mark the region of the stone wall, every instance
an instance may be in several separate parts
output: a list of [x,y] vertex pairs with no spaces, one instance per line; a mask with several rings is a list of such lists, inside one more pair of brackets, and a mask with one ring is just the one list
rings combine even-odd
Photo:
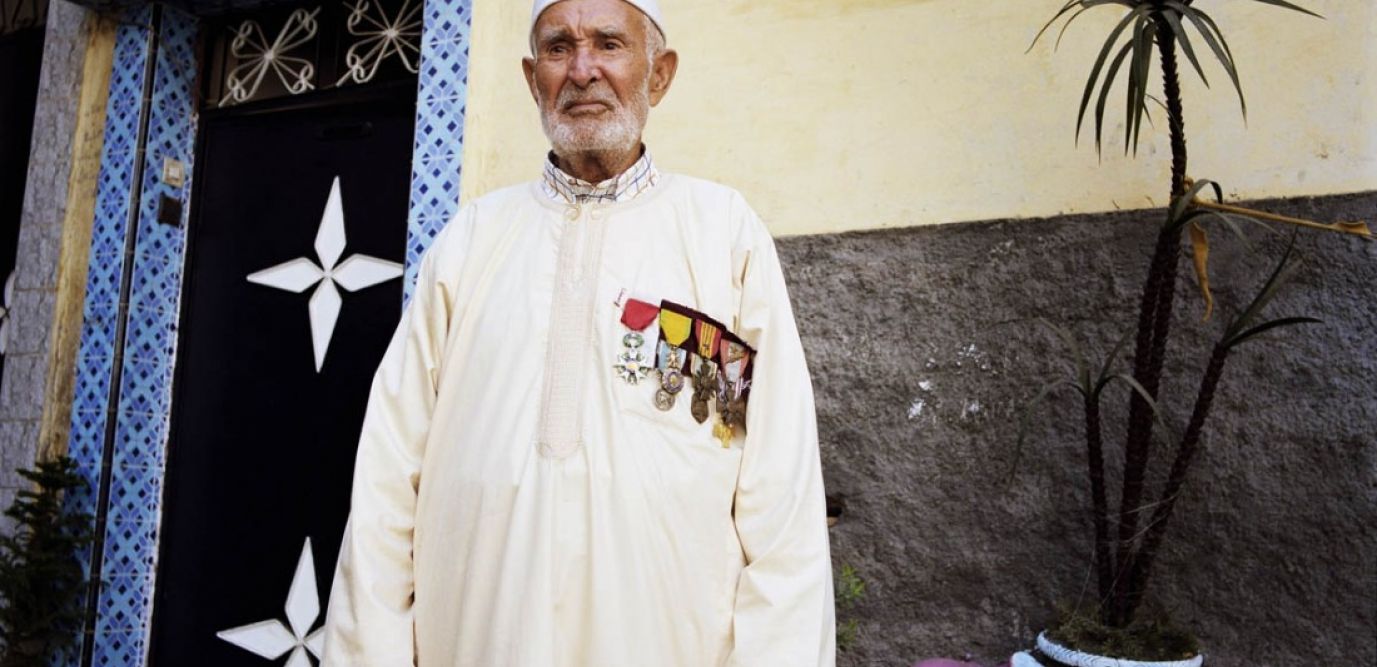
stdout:
[[[1031,421],[1029,442],[1018,457],[1015,448],[1020,408],[1046,379],[1067,371],[1067,349],[1034,321],[1041,317],[1071,328],[1097,358],[1134,322],[1139,291],[1161,213],[1131,212],[782,239],[779,244],[816,388],[827,490],[845,503],[845,512],[832,531],[834,564],[851,564],[867,584],[866,598],[847,617],[859,619],[859,639],[840,659],[842,665],[908,665],[920,657],[968,655],[994,663],[1025,646],[1052,617],[1056,605],[1094,597],[1082,417],[1074,394],[1057,394]],[[1199,632],[1214,667],[1377,664],[1377,364],[1376,245],[1353,237],[1305,232],[1297,240],[1307,265],[1268,312],[1317,316],[1324,324],[1287,329],[1238,349],[1229,362],[1190,482],[1180,501],[1155,578],[1154,603]],[[1279,257],[1291,230],[1275,235],[1251,229],[1252,252],[1220,228],[1212,232],[1216,315],[1206,323],[1188,256],[1182,258],[1174,332],[1162,402],[1172,424],[1183,430],[1209,347]],[[1260,203],[1271,210],[1327,221],[1377,218],[1377,193]],[[1111,465],[1120,462],[1126,389],[1112,389],[1104,407]]]
[[[74,225],[68,221],[81,219],[70,210],[80,198],[72,187],[94,195],[95,175],[74,170],[74,145],[94,143],[98,157],[100,121],[95,123],[95,137],[79,137],[83,104],[82,77],[91,73],[86,53],[95,21],[90,11],[62,0],[50,0],[19,240],[11,331],[0,390],[0,508],[9,507],[15,492],[27,484],[15,471],[33,466],[40,441],[47,439],[65,442],[65,433],[44,433],[52,422],[66,423],[71,397],[73,327],[79,327],[86,244],[89,244],[89,195],[84,223]],[[75,249],[80,275],[66,275],[63,262]],[[12,522],[8,517],[0,517],[0,533],[9,533]]]

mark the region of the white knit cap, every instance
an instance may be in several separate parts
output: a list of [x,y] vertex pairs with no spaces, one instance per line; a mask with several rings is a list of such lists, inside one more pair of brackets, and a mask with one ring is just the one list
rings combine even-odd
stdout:
[[[666,35],[663,20],[659,5],[658,0],[623,0],[638,9],[651,19],[662,35]],[[562,0],[534,0],[529,30],[533,31],[540,15],[548,8]]]

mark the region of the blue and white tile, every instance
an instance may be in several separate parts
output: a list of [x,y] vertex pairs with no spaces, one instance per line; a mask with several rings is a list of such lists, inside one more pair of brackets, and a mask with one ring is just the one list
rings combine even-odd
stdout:
[[[98,613],[96,628],[97,635],[137,631],[142,627],[144,616],[147,612],[151,587],[151,579],[147,576],[107,576],[102,577],[97,609]],[[139,662],[132,662],[127,665],[135,665]]]
[[423,23],[423,42],[448,41],[469,37],[471,21],[471,0],[427,0]]
[[[175,312],[180,298],[182,273],[181,268],[181,255],[168,253],[165,245],[147,244],[147,250],[139,254],[135,260],[129,298],[131,306],[137,308],[154,309]],[[173,321],[169,320],[167,324],[171,325]],[[163,244],[171,243],[170,239]]]
[[149,415],[166,413],[169,406],[169,398],[167,390],[168,378],[168,365],[164,362],[151,362],[126,359],[123,368],[118,410],[120,414],[135,412]]
[[93,655],[91,667],[130,667],[144,664],[147,635],[139,629],[134,631],[126,631],[99,633],[95,636]]
[[[156,524],[152,522],[133,522],[116,518],[113,514],[108,522],[107,539],[101,565],[101,579],[107,581],[120,577],[133,578],[147,578],[153,575],[156,562]],[[118,534],[119,540],[110,541],[109,536]],[[126,629],[122,627],[110,627],[111,630]],[[122,621],[114,619],[115,624]]]
[[461,166],[460,155],[414,163],[411,184],[410,211],[415,220],[428,219],[437,219],[449,220],[459,209],[459,174]]
[[422,63],[418,70],[419,101],[461,97],[465,95],[468,72],[468,51],[469,45],[467,39],[457,39],[428,42],[421,47]]
[[[115,335],[118,322],[118,310],[115,299],[117,292],[109,299],[92,299],[85,304],[83,310],[83,335],[79,352],[80,356],[91,359],[110,358],[114,356]],[[106,369],[108,378],[108,367]]]
[[103,455],[104,438],[107,426],[107,413],[103,410],[73,410],[68,455],[80,465],[99,466]]
[[418,103],[415,125],[413,161],[429,161],[462,155],[465,104],[462,98],[446,98],[422,101]]
[[[161,484],[161,474],[165,469],[165,445],[167,438],[169,419],[167,415],[153,415],[137,413],[120,414],[116,427],[115,444],[112,463],[116,471],[123,475],[125,470],[146,468],[157,473],[149,483]],[[150,521],[156,512],[130,517]],[[155,505],[161,495],[153,494],[150,498]],[[112,487],[112,512],[115,500]]]

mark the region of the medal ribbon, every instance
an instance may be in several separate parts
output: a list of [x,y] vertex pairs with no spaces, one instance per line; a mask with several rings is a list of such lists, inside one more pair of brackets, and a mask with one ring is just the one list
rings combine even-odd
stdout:
[[700,357],[706,361],[710,360],[716,356],[718,350],[721,337],[721,330],[716,326],[706,321],[699,321],[696,323],[697,329],[698,353]]
[[741,382],[745,374],[745,370],[750,362],[750,349],[744,345],[727,339],[719,347],[719,362],[727,381],[732,385],[733,393],[737,395],[741,394],[743,388]]
[[667,309],[661,309],[659,314],[661,331],[669,345],[679,347],[687,340],[691,331],[692,320],[688,317],[671,311]]
[[642,331],[652,323],[661,311],[657,306],[635,299],[630,299],[624,307],[620,322],[633,331]]

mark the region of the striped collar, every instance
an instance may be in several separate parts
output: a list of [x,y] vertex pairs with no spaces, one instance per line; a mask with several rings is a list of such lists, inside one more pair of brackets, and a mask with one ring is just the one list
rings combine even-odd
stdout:
[[660,175],[654,164],[649,151],[643,147],[641,157],[620,175],[595,184],[574,177],[561,170],[555,163],[555,155],[551,152],[545,161],[541,188],[552,200],[570,203],[596,201],[615,203],[628,201],[653,187],[658,183]]

